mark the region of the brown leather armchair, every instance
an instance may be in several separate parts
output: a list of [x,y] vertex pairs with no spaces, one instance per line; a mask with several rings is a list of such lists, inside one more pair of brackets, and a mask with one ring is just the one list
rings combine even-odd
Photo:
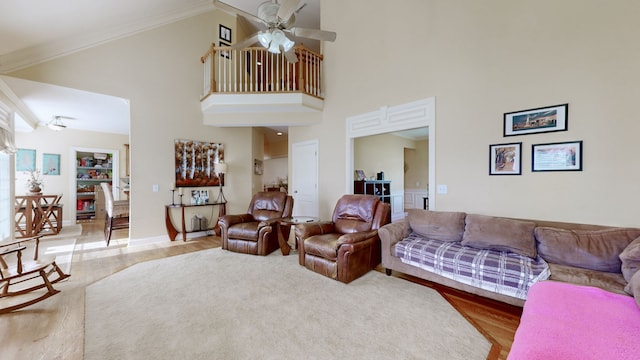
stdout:
[[299,252],[299,263],[308,269],[344,283],[348,283],[375,268],[381,261],[380,241],[377,229],[390,222],[390,206],[373,195],[344,195],[338,201],[334,210],[331,222],[298,224],[295,229]]
[[246,214],[234,215],[225,215],[218,220],[221,233],[223,249],[236,252],[258,255],[267,255],[279,248],[278,235],[275,231],[276,227],[274,223],[275,219],[286,217],[291,217],[293,206],[293,198],[282,192],[259,192],[254,195],[252,199]]

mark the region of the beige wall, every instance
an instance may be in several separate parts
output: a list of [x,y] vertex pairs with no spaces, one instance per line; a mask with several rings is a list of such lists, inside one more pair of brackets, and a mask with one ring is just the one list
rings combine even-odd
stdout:
[[[414,147],[414,142],[408,139],[389,134],[363,137],[354,139],[354,169],[364,170],[365,174],[368,179],[380,172],[384,172],[385,180],[391,181],[391,194],[402,194],[404,191],[404,147]],[[353,188],[349,189],[352,193]]]
[[[543,1],[410,0],[395,2],[376,0],[322,0],[322,22],[325,29],[338,32],[337,42],[324,44],[326,94],[322,122],[317,125],[290,127],[290,144],[315,139],[319,140],[319,172],[320,216],[328,219],[339,196],[351,190],[346,181],[348,153],[345,129],[345,118],[391,106],[435,96],[437,132],[435,136],[436,184],[448,184],[449,194],[436,196],[437,210],[455,210],[507,216],[618,225],[638,225],[636,210],[640,195],[636,189],[640,179],[635,136],[640,130],[635,103],[638,96],[640,49],[638,45],[640,3],[587,0]],[[199,59],[217,34],[219,22],[230,23],[223,14],[210,13],[15,72],[13,76],[122,97],[131,100],[132,222],[131,237],[136,238],[164,235],[163,206],[169,202],[168,187],[173,178],[173,139],[180,138],[224,142],[229,171],[225,193],[229,201],[229,212],[244,211],[257,182],[252,175],[255,144],[251,129],[205,127],[199,104],[202,72]],[[502,119],[505,112],[564,103],[569,103],[569,131],[504,138]],[[584,172],[530,173],[531,144],[571,140],[584,140]],[[523,142],[523,174],[519,176],[488,176],[488,145],[513,141]],[[160,193],[150,191],[154,182],[161,185]]]
[[[130,235],[132,240],[158,236],[166,237],[164,222],[164,205],[171,203],[169,188],[173,181],[173,139],[189,139],[224,143],[229,172],[226,176],[225,194],[229,202],[227,213],[244,212],[251,197],[253,160],[251,146],[251,128],[217,128],[203,125],[199,102],[202,80],[202,68],[199,60],[213,40],[218,38],[218,23],[231,24],[236,20],[221,12],[211,12],[202,15],[109,43],[12,73],[11,76],[122,97],[131,100],[131,224]],[[152,192],[153,184],[159,184],[159,193]],[[213,190],[213,195],[217,197],[217,190]]]
[[[436,196],[437,210],[454,210],[519,217],[617,225],[640,225],[636,209],[640,196],[637,187],[640,179],[636,135],[640,129],[636,108],[640,79],[640,49],[637,45],[640,24],[635,18],[640,11],[640,2],[562,1],[476,1],[418,0],[397,2],[354,0],[347,7],[343,1],[325,0],[322,4],[322,27],[338,33],[337,42],[324,45],[326,85],[326,98],[322,125],[293,129],[290,134],[291,143],[317,138],[320,143],[320,174],[333,174],[320,177],[321,215],[327,216],[341,193],[350,191],[345,186],[346,157],[345,118],[376,110],[385,105],[397,105],[433,96],[436,100],[436,183],[448,185],[448,194]],[[502,117],[505,112],[551,105],[569,103],[569,131],[504,138]],[[531,173],[531,144],[584,140],[584,170],[580,172]],[[488,176],[488,145],[515,141],[523,143],[523,174],[519,176]],[[361,16],[362,9],[367,9],[367,16]]]
[[426,190],[428,185],[428,177],[429,173],[428,166],[428,140],[422,140],[420,141],[415,141],[413,146],[405,147],[405,161],[407,165],[407,168],[404,174],[405,180],[404,178],[405,189],[421,189]]

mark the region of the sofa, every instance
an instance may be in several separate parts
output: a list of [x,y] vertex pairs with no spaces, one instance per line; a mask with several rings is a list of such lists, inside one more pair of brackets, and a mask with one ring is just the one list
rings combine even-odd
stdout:
[[640,228],[623,228],[594,225],[507,218],[457,212],[448,212],[411,209],[404,220],[383,226],[379,231],[381,242],[381,261],[389,276],[393,270],[457,289],[517,306],[523,306],[529,290],[535,283],[546,280],[597,287],[612,293],[628,295],[625,291],[630,278],[628,273],[637,270],[640,259],[633,265],[623,265],[619,256],[640,234]]

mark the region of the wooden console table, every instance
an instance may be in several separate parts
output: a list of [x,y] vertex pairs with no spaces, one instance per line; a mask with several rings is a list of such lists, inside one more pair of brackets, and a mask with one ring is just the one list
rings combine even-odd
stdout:
[[[171,241],[174,241],[176,238],[178,233],[181,233],[183,241],[186,241],[186,234],[194,231],[186,231],[185,212],[185,208],[190,207],[217,206],[219,206],[219,210],[218,215],[219,218],[226,214],[226,201],[221,203],[214,203],[195,205],[181,204],[183,205],[165,205],[165,222],[168,234]],[[171,209],[176,209],[179,208],[181,216],[181,231],[178,231],[173,224],[171,220]],[[216,235],[220,236],[220,230],[217,221],[213,228],[209,228],[205,230],[196,230],[200,231],[215,230]]]

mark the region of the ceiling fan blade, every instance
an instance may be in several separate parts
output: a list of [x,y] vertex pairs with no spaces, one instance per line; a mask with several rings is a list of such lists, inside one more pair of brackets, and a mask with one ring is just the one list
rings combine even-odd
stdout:
[[290,50],[284,53],[285,57],[289,63],[297,63],[298,61],[297,55],[295,53],[293,49]]
[[266,24],[263,20],[252,14],[232,6],[222,2],[218,0],[214,0],[213,3],[216,8],[224,11],[234,15],[238,15],[246,18],[250,20],[262,24]]
[[287,22],[288,20],[291,16],[298,8],[301,1],[302,0],[283,0],[279,7],[277,15],[283,22]]
[[243,49],[249,47],[259,41],[258,40],[259,32],[254,34],[248,38],[242,41],[232,44],[231,47],[235,49]]
[[331,42],[335,41],[336,37],[337,36],[335,32],[321,30],[315,29],[310,29],[295,27],[288,29],[287,31],[291,33],[292,35],[307,38],[324,41],[331,41]]

